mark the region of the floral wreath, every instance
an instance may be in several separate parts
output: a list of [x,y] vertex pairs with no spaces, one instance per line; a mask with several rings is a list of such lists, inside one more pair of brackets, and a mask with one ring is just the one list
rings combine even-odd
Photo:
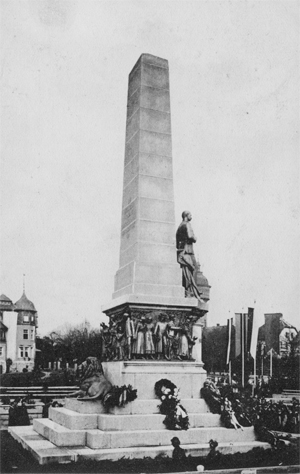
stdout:
[[131,385],[127,386],[125,385],[120,387],[118,386],[113,386],[109,392],[104,398],[103,403],[106,407],[112,407],[116,406],[118,407],[122,407],[129,402],[134,401],[137,397],[137,390],[133,389]]
[[160,409],[160,413],[166,415],[166,416],[163,422],[168,430],[187,430],[189,426],[189,420],[186,409],[180,404],[179,391],[176,385],[167,379],[162,379],[157,382],[156,383],[154,388],[156,396],[159,397],[162,403],[159,407]]

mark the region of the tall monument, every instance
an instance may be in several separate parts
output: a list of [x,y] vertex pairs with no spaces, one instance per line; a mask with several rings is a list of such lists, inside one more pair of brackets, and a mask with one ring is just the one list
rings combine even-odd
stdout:
[[172,310],[185,308],[186,312],[197,311],[199,316],[207,312],[207,303],[198,301],[195,297],[186,298],[182,282],[182,273],[177,261],[175,239],[176,230],[174,204],[171,123],[170,104],[169,69],[167,60],[148,54],[142,54],[129,74],[124,169],[121,238],[119,268],[115,276],[115,284],[111,303],[102,309],[109,316],[123,311],[125,307],[133,311],[147,308],[152,310],[164,307]]
[[[100,399],[66,399],[64,407],[49,407],[49,419],[34,419],[33,426],[9,427],[10,433],[35,455],[41,464],[55,460],[62,462],[81,459],[107,459],[140,458],[172,455],[171,438],[177,435],[180,426],[180,440],[187,454],[206,456],[209,439],[215,438],[223,448],[232,450],[249,449],[266,443],[255,444],[255,433],[253,427],[246,427],[242,433],[222,427],[219,415],[210,413],[200,394],[206,375],[201,358],[201,321],[197,322],[207,311],[209,296],[209,285],[199,274],[190,243],[182,232],[177,233],[177,250],[175,244],[176,231],[174,208],[168,61],[143,53],[129,75],[128,108],[127,117],[120,264],[115,279],[115,286],[112,302],[102,309],[110,318],[109,327],[103,323],[102,340],[102,368],[107,381],[119,387],[130,386],[137,390],[137,399],[123,406],[104,406]],[[175,424],[171,430],[165,424],[165,413],[159,412],[159,399],[155,389],[157,383],[166,377],[180,389],[181,398],[189,415],[190,429]],[[84,362],[88,377],[98,365],[89,360]],[[195,242],[195,237],[187,227],[188,238]],[[194,290],[200,279],[200,297]],[[233,447],[235,441],[242,442],[242,446]],[[180,420],[176,411],[176,424]],[[184,275],[185,289],[182,285]]]

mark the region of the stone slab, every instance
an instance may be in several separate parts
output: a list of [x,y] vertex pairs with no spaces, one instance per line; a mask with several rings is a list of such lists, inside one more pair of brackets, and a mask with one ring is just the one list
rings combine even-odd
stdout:
[[146,85],[160,89],[169,89],[169,73],[168,68],[164,68],[159,66],[147,63],[142,63],[141,70],[141,84]]
[[151,54],[145,53],[143,53],[140,57],[138,61],[139,62],[140,61],[143,63],[149,64],[151,65],[160,67],[168,69],[168,60],[161,58]]
[[140,86],[138,86],[135,90],[129,98],[128,96],[127,109],[127,120],[130,120],[133,115],[139,110],[140,104]]
[[[146,457],[154,458],[160,455],[172,457],[173,448],[170,442],[172,435],[170,436],[167,444],[162,446],[140,447],[105,449],[92,449],[88,447],[81,447],[59,448],[52,443],[44,439],[41,435],[37,435],[32,426],[24,427],[9,427],[9,431],[14,438],[22,444],[23,448],[29,451],[38,460],[40,464],[57,463],[62,463],[86,459],[103,460],[110,460],[115,461],[121,459],[142,459]],[[231,454],[237,452],[246,452],[256,447],[266,449],[270,449],[270,444],[257,441],[253,441],[241,442],[239,441],[234,443],[226,442],[220,442],[217,450],[224,454]],[[187,455],[194,456],[206,456],[209,451],[209,447],[208,443],[185,444],[183,442],[180,446],[185,450]],[[38,437],[38,441],[31,441],[31,436]],[[181,438],[181,432],[176,431],[176,435]],[[40,443],[39,445],[33,443]]]
[[[172,179],[164,177],[153,176],[145,175],[139,175],[139,197],[144,198],[150,198],[155,197],[155,199],[161,199],[169,201],[173,201],[174,199],[173,183]],[[176,249],[174,246],[174,253],[176,257]],[[174,227],[174,238],[176,231]],[[146,154],[149,150],[145,150]]]
[[34,430],[52,443],[59,447],[78,446],[85,446],[86,442],[86,431],[78,430],[71,430],[56,423],[49,419],[35,419],[33,422],[33,426]]
[[[153,264],[152,262],[148,263],[144,262],[142,263],[136,264],[135,273],[135,281],[136,283],[153,284],[159,284],[161,287],[166,286],[178,286],[178,295],[174,297],[174,301],[178,301],[180,297],[185,300],[187,306],[189,305],[189,301],[184,298],[184,289],[181,284],[182,282],[182,274],[180,269],[178,265],[174,263],[174,264],[163,265],[159,263]],[[162,297],[166,297],[163,292]],[[156,297],[152,297],[153,299]]]
[[138,131],[140,127],[141,111],[142,110],[138,109],[132,114],[130,118],[127,117],[126,136],[126,142],[128,142],[134,134]]
[[65,427],[71,430],[79,430],[96,429],[98,426],[98,414],[83,414],[64,408],[56,408],[50,407],[49,412],[49,419],[60,425]]
[[77,459],[77,454],[73,452],[66,448],[60,448],[56,446],[52,443],[44,438],[43,436],[39,435],[34,431],[33,426],[28,426],[24,427],[9,427],[8,431],[16,441],[18,441],[22,445],[24,449],[28,450],[40,464],[59,463],[64,463],[78,460]]
[[[112,407],[108,410],[111,414],[122,415],[132,414],[133,415],[137,414],[141,415],[148,414],[156,414],[160,413],[159,410],[160,401],[158,398],[154,399],[148,399],[142,400],[138,398],[135,400],[127,404],[123,407]],[[209,409],[204,399],[181,399],[181,403],[185,408],[190,415],[190,413],[199,414],[210,414]]]
[[139,208],[140,218],[143,219],[174,223],[175,222],[174,201],[162,201],[157,199],[153,196],[151,197],[139,197]]
[[140,64],[137,64],[132,70],[129,75],[128,90],[128,101],[140,86],[141,84],[141,69]]
[[[178,431],[162,429],[150,431],[146,430],[128,431],[107,431],[93,430],[87,431],[87,438],[86,445],[92,449],[107,448],[127,448],[132,447],[168,445],[172,436],[178,436]],[[186,431],[180,431],[180,438],[181,444],[187,444],[208,443],[210,439],[215,439],[219,442],[251,442],[256,441],[255,435],[253,427],[246,427],[243,431],[219,427],[209,428],[192,428]]]
[[124,189],[123,196],[123,201],[122,208],[125,208],[131,204],[138,195],[139,177],[135,176],[128,184]]
[[140,107],[150,108],[154,110],[159,110],[165,112],[170,112],[170,95],[168,90],[164,89],[158,89],[150,86],[142,85],[139,92],[140,96]]
[[[124,165],[126,166],[127,162],[128,163],[139,153],[140,149],[140,134],[141,133],[137,132],[126,142],[125,148],[125,152]],[[125,203],[124,198],[123,199],[123,203],[122,208],[124,208],[129,203]]]
[[138,400],[149,399],[157,399],[154,390],[155,383],[162,378],[169,378],[179,389],[181,398],[191,399],[200,398],[200,390],[206,378],[206,372],[203,368],[203,363],[178,361],[162,361],[137,360],[135,361],[126,361],[104,362],[102,363],[105,376],[109,379],[112,384],[120,386],[125,385],[130,385],[137,390]]
[[[170,134],[163,134],[156,132],[152,132],[144,130],[141,130],[137,133],[138,137],[138,150],[143,153],[150,154],[160,155],[170,157],[172,157],[172,143]],[[129,153],[131,153],[132,158],[137,151],[137,139],[133,144],[131,139],[126,145],[126,157],[129,157]]]
[[91,401],[82,401],[78,400],[75,398],[67,398],[65,401],[65,408],[69,410],[72,410],[78,413],[83,414],[97,414],[106,413],[107,411],[101,402],[101,401],[97,400]]
[[155,110],[148,108],[142,107],[144,108],[140,108],[140,125],[141,129],[148,131],[168,134],[171,135],[171,122],[170,113],[162,111]]
[[[175,234],[174,227],[173,223],[166,223],[159,221],[142,220],[140,219],[139,223],[138,236],[138,240],[146,241],[156,243],[162,243],[168,245],[171,243],[175,245]],[[170,284],[170,282],[167,283]]]
[[132,304],[138,306],[151,306],[152,310],[159,309],[165,307],[169,309],[194,309],[198,307],[198,300],[195,298],[176,297],[178,298],[171,297],[155,296],[155,297],[147,295],[136,295],[138,294],[130,294],[124,295],[111,301],[111,302],[104,305],[101,308],[104,313],[108,312],[120,306],[125,306],[128,304]]
[[[155,458],[158,456],[166,456],[170,458],[172,457],[173,447],[169,444],[165,446],[142,447],[130,448],[100,449],[89,449],[91,448],[77,449],[76,452],[80,459],[109,460],[132,459]],[[255,448],[270,449],[270,444],[262,442],[255,441],[245,443],[241,442],[233,443],[219,443],[218,450],[223,454],[232,454],[238,452],[246,452]],[[201,457],[207,456],[210,449],[208,443],[204,444],[181,444],[181,446],[186,452],[186,456]]]
[[[164,420],[166,415],[156,414],[142,414],[144,415],[136,414],[120,414],[116,415],[110,414],[103,414],[98,416],[98,429],[104,431],[122,431],[125,427],[127,431],[144,430],[154,430],[165,429]],[[196,414],[188,412],[190,424],[190,428],[203,427],[221,427],[220,415],[216,414],[205,413],[203,414]]]
[[135,282],[134,289],[136,293],[143,295],[147,295],[154,296],[158,295],[163,296],[176,297],[181,293],[182,287],[173,285],[174,286],[168,285],[143,283],[139,283]]
[[[171,179],[173,178],[172,161],[170,157],[152,154],[150,155],[139,152],[139,174],[162,178]],[[167,217],[167,221],[171,221],[174,226],[174,233],[175,231],[175,222],[174,209],[172,205],[172,215]],[[157,198],[155,195],[155,199]],[[153,198],[153,196],[150,197]]]

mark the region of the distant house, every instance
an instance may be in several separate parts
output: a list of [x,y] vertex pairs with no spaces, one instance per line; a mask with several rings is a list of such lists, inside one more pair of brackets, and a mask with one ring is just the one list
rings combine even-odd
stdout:
[[6,360],[11,358],[12,362],[11,370],[21,371],[26,368],[29,370],[33,370],[36,350],[36,329],[38,326],[38,316],[34,305],[27,297],[24,292],[20,299],[14,304],[7,296],[2,294],[0,297],[0,373],[6,372]]
[[270,314],[265,314],[265,324],[259,328],[258,339],[260,345],[263,343],[265,347],[265,352],[269,352],[271,348],[278,356],[283,357],[289,355],[291,352],[292,346],[292,342],[296,337],[298,333],[297,329],[292,325],[284,320],[282,313],[272,313]]
[[[273,356],[286,357],[293,351],[294,354],[300,353],[300,338],[299,333],[295,327],[283,319],[282,313],[269,313],[265,315],[265,324],[259,328],[257,350],[257,359],[265,358],[272,348]],[[228,371],[228,365],[226,365],[226,360],[228,340],[227,333],[227,326],[216,325],[212,327],[203,327],[203,334],[202,357],[204,364],[204,368],[210,372],[224,372]],[[231,347],[230,352],[232,361],[239,361],[235,356],[236,348],[240,341],[235,339],[240,337],[233,325],[232,332]],[[245,361],[251,359],[250,354],[245,354]],[[257,371],[261,370],[261,366],[257,366]]]

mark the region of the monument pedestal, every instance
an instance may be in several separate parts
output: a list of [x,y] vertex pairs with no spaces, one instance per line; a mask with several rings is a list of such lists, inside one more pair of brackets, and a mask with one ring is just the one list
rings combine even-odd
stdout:
[[154,388],[156,382],[163,378],[171,380],[180,390],[180,397],[188,399],[200,398],[200,391],[206,378],[206,372],[203,368],[203,362],[163,361],[136,360],[138,361],[103,362],[104,375],[109,379],[112,384],[120,386],[130,384],[137,392],[139,400],[156,399]]
[[[245,452],[255,447],[269,448],[269,444],[256,441],[253,427],[246,428],[242,431],[223,427],[219,415],[210,413],[205,401],[199,397],[205,374],[201,363],[175,361],[169,362],[157,361],[104,362],[104,370],[115,385],[130,384],[137,389],[137,398],[123,407],[111,407],[107,411],[100,401],[82,401],[70,398],[65,400],[64,408],[49,408],[49,419],[35,419],[32,426],[9,427],[9,433],[33,454],[40,464],[74,461],[89,459],[99,460],[142,459],[146,457],[154,458],[163,455],[171,458],[173,450],[171,439],[176,435],[180,440],[181,446],[189,456],[206,456],[209,451],[209,442],[211,438],[219,441],[218,450],[223,453]],[[163,377],[175,383],[180,390],[181,403],[188,413],[190,425],[189,430],[167,430],[163,422],[166,417],[159,412],[160,401],[154,394],[154,384]]]

